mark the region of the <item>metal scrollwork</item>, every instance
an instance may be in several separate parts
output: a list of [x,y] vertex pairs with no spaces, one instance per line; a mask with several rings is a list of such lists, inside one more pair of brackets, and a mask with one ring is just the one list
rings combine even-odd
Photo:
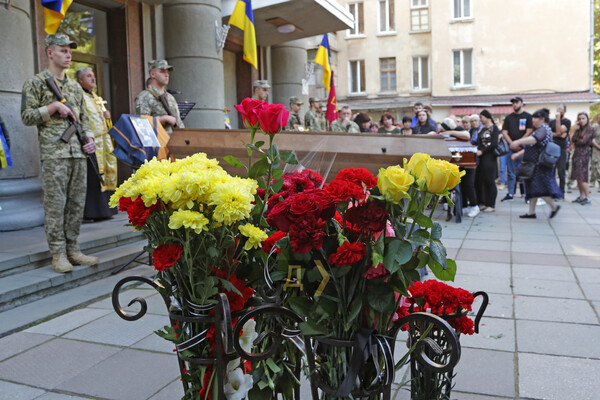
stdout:
[[[131,300],[128,304],[129,307],[135,303],[140,304],[141,309],[135,314],[128,314],[121,306],[119,299],[121,288],[126,284],[130,282],[139,282],[147,284],[151,286],[155,289],[160,292],[158,289],[163,287],[160,284],[153,280],[145,277],[135,276],[127,277],[119,281],[115,286],[112,293],[112,304],[115,311],[122,319],[129,321],[136,321],[145,315],[147,311],[147,304],[145,299],[138,297]],[[167,308],[170,306],[170,301],[162,295],[163,299]]]

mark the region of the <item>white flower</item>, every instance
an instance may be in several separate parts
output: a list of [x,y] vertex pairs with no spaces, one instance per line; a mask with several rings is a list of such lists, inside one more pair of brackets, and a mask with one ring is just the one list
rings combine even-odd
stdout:
[[226,369],[226,374],[228,374],[234,371],[235,369],[240,367],[240,359],[238,358],[236,359],[234,359],[227,364]]
[[240,337],[239,341],[240,345],[245,352],[249,354],[251,353],[252,346],[254,341],[258,336],[255,330],[256,323],[253,319],[249,319],[243,327],[242,331],[242,335]]
[[241,368],[239,368],[227,374],[227,382],[224,386],[224,394],[228,400],[241,400],[245,399],[249,391],[253,385],[253,381],[252,376],[248,374],[244,374]]

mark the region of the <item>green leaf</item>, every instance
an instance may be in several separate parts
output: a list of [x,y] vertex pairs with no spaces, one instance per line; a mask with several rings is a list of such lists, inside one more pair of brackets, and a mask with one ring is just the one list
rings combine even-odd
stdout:
[[431,241],[429,247],[429,252],[431,257],[445,269],[447,265],[447,254],[445,248],[441,242]]
[[349,323],[353,321],[358,315],[362,307],[362,299],[359,295],[351,302],[349,310],[347,323]]
[[327,316],[334,316],[338,312],[339,306],[339,299],[331,300],[326,297],[328,296],[321,296],[318,303],[317,311],[319,314],[323,314]]
[[390,283],[395,291],[405,295],[408,296],[408,291],[407,293],[408,286],[408,282],[407,282],[402,270],[400,270],[393,274],[388,282]]
[[280,154],[281,159],[288,164],[298,164],[298,161],[296,157],[295,153],[286,151],[282,152]]
[[380,283],[378,284],[374,284],[374,287],[368,291],[367,296],[368,304],[377,312],[384,313],[388,313],[393,311],[395,306],[395,295],[393,290],[388,284],[384,283]]
[[390,273],[394,273],[405,263],[411,259],[412,255],[412,246],[407,241],[396,239],[390,242],[387,246],[385,250],[384,261],[384,266]]
[[281,368],[276,365],[274,361],[270,358],[267,358],[266,361],[267,366],[276,374],[278,374],[280,371],[281,373]]
[[254,145],[259,148],[261,147],[266,143],[263,141],[257,141]]
[[431,219],[427,216],[419,212],[413,216],[414,221],[420,226],[425,228],[429,228],[433,227],[433,223]]
[[290,297],[288,301],[291,308],[295,312],[301,316],[307,318],[312,310],[313,302],[305,297],[296,296],[294,297]]
[[245,146],[248,150],[249,149],[256,151],[260,151],[259,147],[255,146],[257,145],[250,144],[246,144]]
[[275,179],[279,179],[281,178],[283,174],[283,170],[281,169],[274,169],[272,174],[272,178]]
[[273,192],[274,193],[278,193],[281,189],[284,182],[284,179],[278,179],[278,180],[272,183],[271,185],[271,189]]
[[409,242],[417,246],[424,246],[428,244],[429,242],[429,237],[430,239],[429,232],[425,229],[419,229],[415,231],[414,231],[408,239]]
[[[264,390],[267,386],[268,388],[268,383],[262,380],[257,383],[258,388],[262,391],[258,393],[263,393],[263,388]],[[269,391],[264,391],[264,393],[268,394],[269,397],[266,398],[270,398],[271,394],[270,395]],[[257,399],[262,399],[265,397],[259,396],[258,395]],[[254,398],[252,395],[251,398]]]
[[223,157],[223,160],[232,166],[238,168],[245,168],[245,165],[238,159],[237,158],[230,155],[228,155]]
[[442,227],[439,223],[435,222],[434,221],[433,226],[431,232],[431,239],[434,240],[440,240],[442,236]]
[[306,335],[327,335],[328,331],[324,325],[318,325],[310,321],[306,321],[308,322],[301,322],[299,325],[303,334]]
[[436,277],[437,278],[444,281],[454,281],[455,276],[456,272],[456,263],[454,260],[448,259],[446,268],[443,267],[437,262],[431,258],[430,258],[428,263],[429,267]]
[[212,246],[207,249],[207,254],[209,257],[210,258],[217,258],[221,255],[221,251],[220,253],[219,250]]
[[268,160],[263,158],[252,165],[248,174],[249,178],[253,179],[257,179],[264,175],[267,171],[269,167],[269,163]]

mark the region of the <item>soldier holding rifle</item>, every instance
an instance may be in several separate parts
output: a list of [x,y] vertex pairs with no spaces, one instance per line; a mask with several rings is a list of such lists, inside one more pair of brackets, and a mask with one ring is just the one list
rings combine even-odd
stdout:
[[54,34],[46,36],[45,45],[49,64],[47,69],[24,82],[22,94],[21,118],[25,125],[37,126],[42,164],[42,187],[44,195],[45,229],[49,248],[52,255],[52,266],[56,272],[63,273],[72,271],[74,265],[93,265],[98,263],[98,258],[87,256],[80,252],[78,240],[86,193],[86,154],[94,155],[95,149],[94,140],[86,137],[85,132],[89,132],[89,121],[85,111],[84,94],[78,83],[68,77],[65,72],[70,67],[72,50],[78,45],[63,34]]

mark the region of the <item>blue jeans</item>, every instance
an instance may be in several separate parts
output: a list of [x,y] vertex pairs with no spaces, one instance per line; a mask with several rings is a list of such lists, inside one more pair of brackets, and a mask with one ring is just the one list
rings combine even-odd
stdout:
[[505,156],[505,160],[507,169],[507,184],[508,194],[514,196],[516,189],[516,171],[520,165],[521,159],[516,160],[512,162],[511,155],[515,153],[511,151]]
[[506,185],[506,179],[507,165],[505,157],[500,157],[499,160],[499,176],[501,184]]

